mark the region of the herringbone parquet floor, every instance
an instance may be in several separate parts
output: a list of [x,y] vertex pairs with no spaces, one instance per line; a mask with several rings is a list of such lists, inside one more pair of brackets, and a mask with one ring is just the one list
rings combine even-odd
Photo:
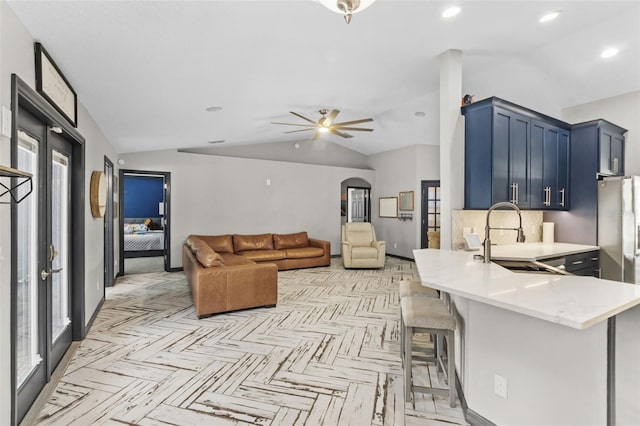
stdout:
[[[416,273],[414,263],[388,257],[384,270],[343,270],[340,259],[333,259],[331,267],[279,272],[279,304],[274,308],[261,308],[197,319],[184,275],[180,273],[159,273],[124,276],[107,293],[107,298],[86,339],[82,342],[60,382],[37,420],[39,424],[72,425],[247,425],[425,425],[464,424],[461,408],[449,408],[446,399],[416,393],[415,406],[404,402],[399,354],[399,319],[398,280]],[[434,374],[423,365],[414,368],[415,381],[428,382]]]

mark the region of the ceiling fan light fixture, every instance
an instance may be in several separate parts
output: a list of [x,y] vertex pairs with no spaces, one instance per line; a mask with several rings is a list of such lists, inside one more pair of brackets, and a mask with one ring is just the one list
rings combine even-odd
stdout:
[[318,128],[318,132],[322,133],[326,133],[329,132],[330,128],[329,127],[321,126],[319,127]]
[[350,23],[353,14],[358,13],[366,9],[373,4],[375,0],[317,0],[322,4],[330,10],[336,13],[343,15],[346,22]]

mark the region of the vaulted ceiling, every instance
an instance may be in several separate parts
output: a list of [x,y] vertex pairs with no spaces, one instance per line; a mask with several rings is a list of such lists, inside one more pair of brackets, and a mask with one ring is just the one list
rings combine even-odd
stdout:
[[[273,121],[301,122],[287,111],[294,111],[317,120],[319,108],[340,109],[340,122],[372,116],[373,133],[353,132],[352,140],[324,134],[326,139],[366,155],[413,144],[437,144],[439,71],[438,55],[451,48],[463,51],[463,89],[478,96],[501,95],[500,90],[533,100],[541,92],[557,109],[640,89],[640,1],[460,1],[461,14],[446,20],[440,14],[451,2],[424,0],[380,0],[354,17],[350,25],[315,0],[205,1],[12,1],[7,2],[37,41],[42,43],[64,73],[98,125],[119,153],[160,149],[208,147],[210,141],[224,140],[225,147],[261,143],[309,141],[314,132],[283,134],[291,128],[269,124]],[[609,45],[621,49],[617,56],[604,61],[598,56]],[[542,25],[537,20],[551,10],[563,11],[557,19]],[[208,107],[221,107],[221,111],[209,112]]]

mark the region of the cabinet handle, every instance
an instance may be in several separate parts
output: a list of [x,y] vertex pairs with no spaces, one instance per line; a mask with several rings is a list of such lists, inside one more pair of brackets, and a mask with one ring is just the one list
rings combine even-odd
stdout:
[[618,158],[614,158],[612,160],[613,165],[612,167],[614,175],[619,173],[619,167],[618,162],[619,164]]
[[517,184],[513,183],[509,186],[511,186],[511,197],[510,202],[516,204],[516,185]]
[[518,205],[519,203],[519,192],[518,183],[515,183],[515,202],[514,204]]
[[565,188],[560,189],[561,199],[560,205],[563,207],[565,206]]
[[599,258],[597,257],[593,257],[592,256],[591,261],[595,261],[594,262],[599,260]]
[[572,265],[579,265],[585,262],[582,260],[577,260],[579,261],[574,261],[573,260]]
[[544,190],[544,200],[543,205],[548,206],[552,205],[551,204],[550,197],[551,199],[551,188],[549,187],[545,187]]

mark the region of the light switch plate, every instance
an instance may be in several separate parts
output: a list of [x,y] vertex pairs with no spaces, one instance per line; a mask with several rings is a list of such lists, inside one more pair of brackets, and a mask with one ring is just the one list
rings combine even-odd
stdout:
[[7,137],[11,138],[11,131],[12,113],[10,109],[2,105],[1,122],[1,135]]

